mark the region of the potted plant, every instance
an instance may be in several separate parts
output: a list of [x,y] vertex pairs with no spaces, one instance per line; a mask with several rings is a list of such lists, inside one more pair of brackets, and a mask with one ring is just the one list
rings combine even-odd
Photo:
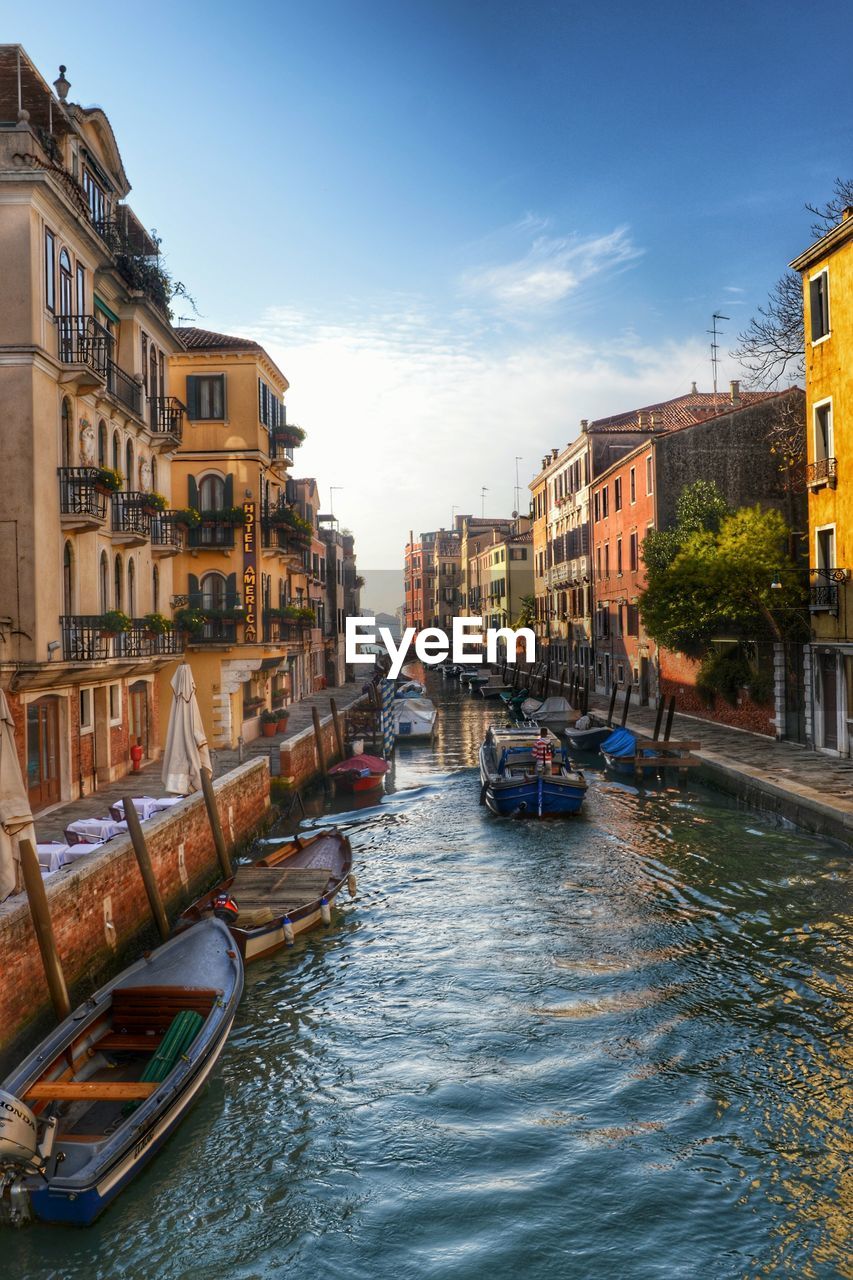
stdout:
[[181,630],[191,635],[197,635],[201,633],[207,621],[207,617],[204,611],[198,608],[185,608],[178,611],[175,616],[175,625]]
[[171,622],[164,615],[157,613],[149,613],[144,616],[143,621],[146,631],[155,635],[161,635],[165,634],[171,630]]
[[115,493],[121,491],[124,483],[124,478],[121,472],[108,467],[97,467],[94,479],[94,486],[98,491],[106,493]]
[[98,628],[102,636],[111,636],[128,632],[131,628],[132,622],[129,616],[118,610],[112,610],[101,615],[98,621]]
[[274,736],[277,731],[278,717],[278,712],[269,710],[264,710],[261,715],[261,729],[263,736],[270,737]]
[[289,713],[286,707],[282,706],[274,710],[277,717],[277,732],[282,733],[286,731],[289,717]]
[[164,495],[157,492],[151,492],[146,494],[143,503],[145,510],[151,514],[156,515],[160,514],[168,509],[168,500]]
[[173,518],[175,522],[183,525],[187,528],[196,528],[201,522],[201,516],[198,510],[191,507],[178,509],[173,512]]

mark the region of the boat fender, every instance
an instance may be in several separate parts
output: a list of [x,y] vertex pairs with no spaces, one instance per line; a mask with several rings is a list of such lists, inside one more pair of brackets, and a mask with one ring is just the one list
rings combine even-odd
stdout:
[[286,945],[291,946],[294,944],[294,932],[292,923],[288,915],[283,916],[283,932]]
[[321,909],[320,911],[322,923],[327,926],[331,924],[331,912],[328,898],[324,896],[321,900]]
[[357,883],[355,873],[349,873],[347,877],[347,886],[350,897],[355,897],[357,889]]

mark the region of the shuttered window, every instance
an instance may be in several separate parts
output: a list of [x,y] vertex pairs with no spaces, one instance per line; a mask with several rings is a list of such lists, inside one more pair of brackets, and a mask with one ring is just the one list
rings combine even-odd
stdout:
[[809,281],[810,297],[811,327],[811,338],[814,343],[830,333],[829,307],[828,271],[824,271]]
[[207,420],[222,421],[226,417],[225,374],[188,376],[186,389],[188,416],[191,420]]
[[55,249],[55,237],[51,231],[45,230],[45,304],[48,309],[55,312],[56,308],[56,272]]

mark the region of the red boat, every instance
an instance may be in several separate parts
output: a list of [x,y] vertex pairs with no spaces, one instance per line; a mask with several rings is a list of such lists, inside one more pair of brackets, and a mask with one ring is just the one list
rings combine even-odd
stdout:
[[342,761],[332,767],[329,771],[329,776],[333,778],[337,790],[358,793],[382,790],[385,775],[389,770],[389,764],[380,758],[365,754],[361,754]]

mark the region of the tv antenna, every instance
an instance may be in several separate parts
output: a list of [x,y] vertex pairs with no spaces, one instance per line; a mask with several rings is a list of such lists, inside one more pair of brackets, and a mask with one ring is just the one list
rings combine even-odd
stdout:
[[485,512],[485,496],[487,492],[490,492],[486,486],[481,486],[481,517],[484,518]]
[[520,509],[520,497],[519,462],[523,460],[523,456],[515,456],[515,476],[516,480],[514,494],[514,509],[517,513]]
[[718,368],[719,358],[718,354],[719,348],[718,337],[722,336],[722,331],[718,329],[718,322],[724,320],[729,320],[730,318],[719,313],[715,312],[712,318],[712,329],[707,331],[712,336],[711,349],[712,379],[713,377],[713,392],[716,406],[716,402],[718,383]]

